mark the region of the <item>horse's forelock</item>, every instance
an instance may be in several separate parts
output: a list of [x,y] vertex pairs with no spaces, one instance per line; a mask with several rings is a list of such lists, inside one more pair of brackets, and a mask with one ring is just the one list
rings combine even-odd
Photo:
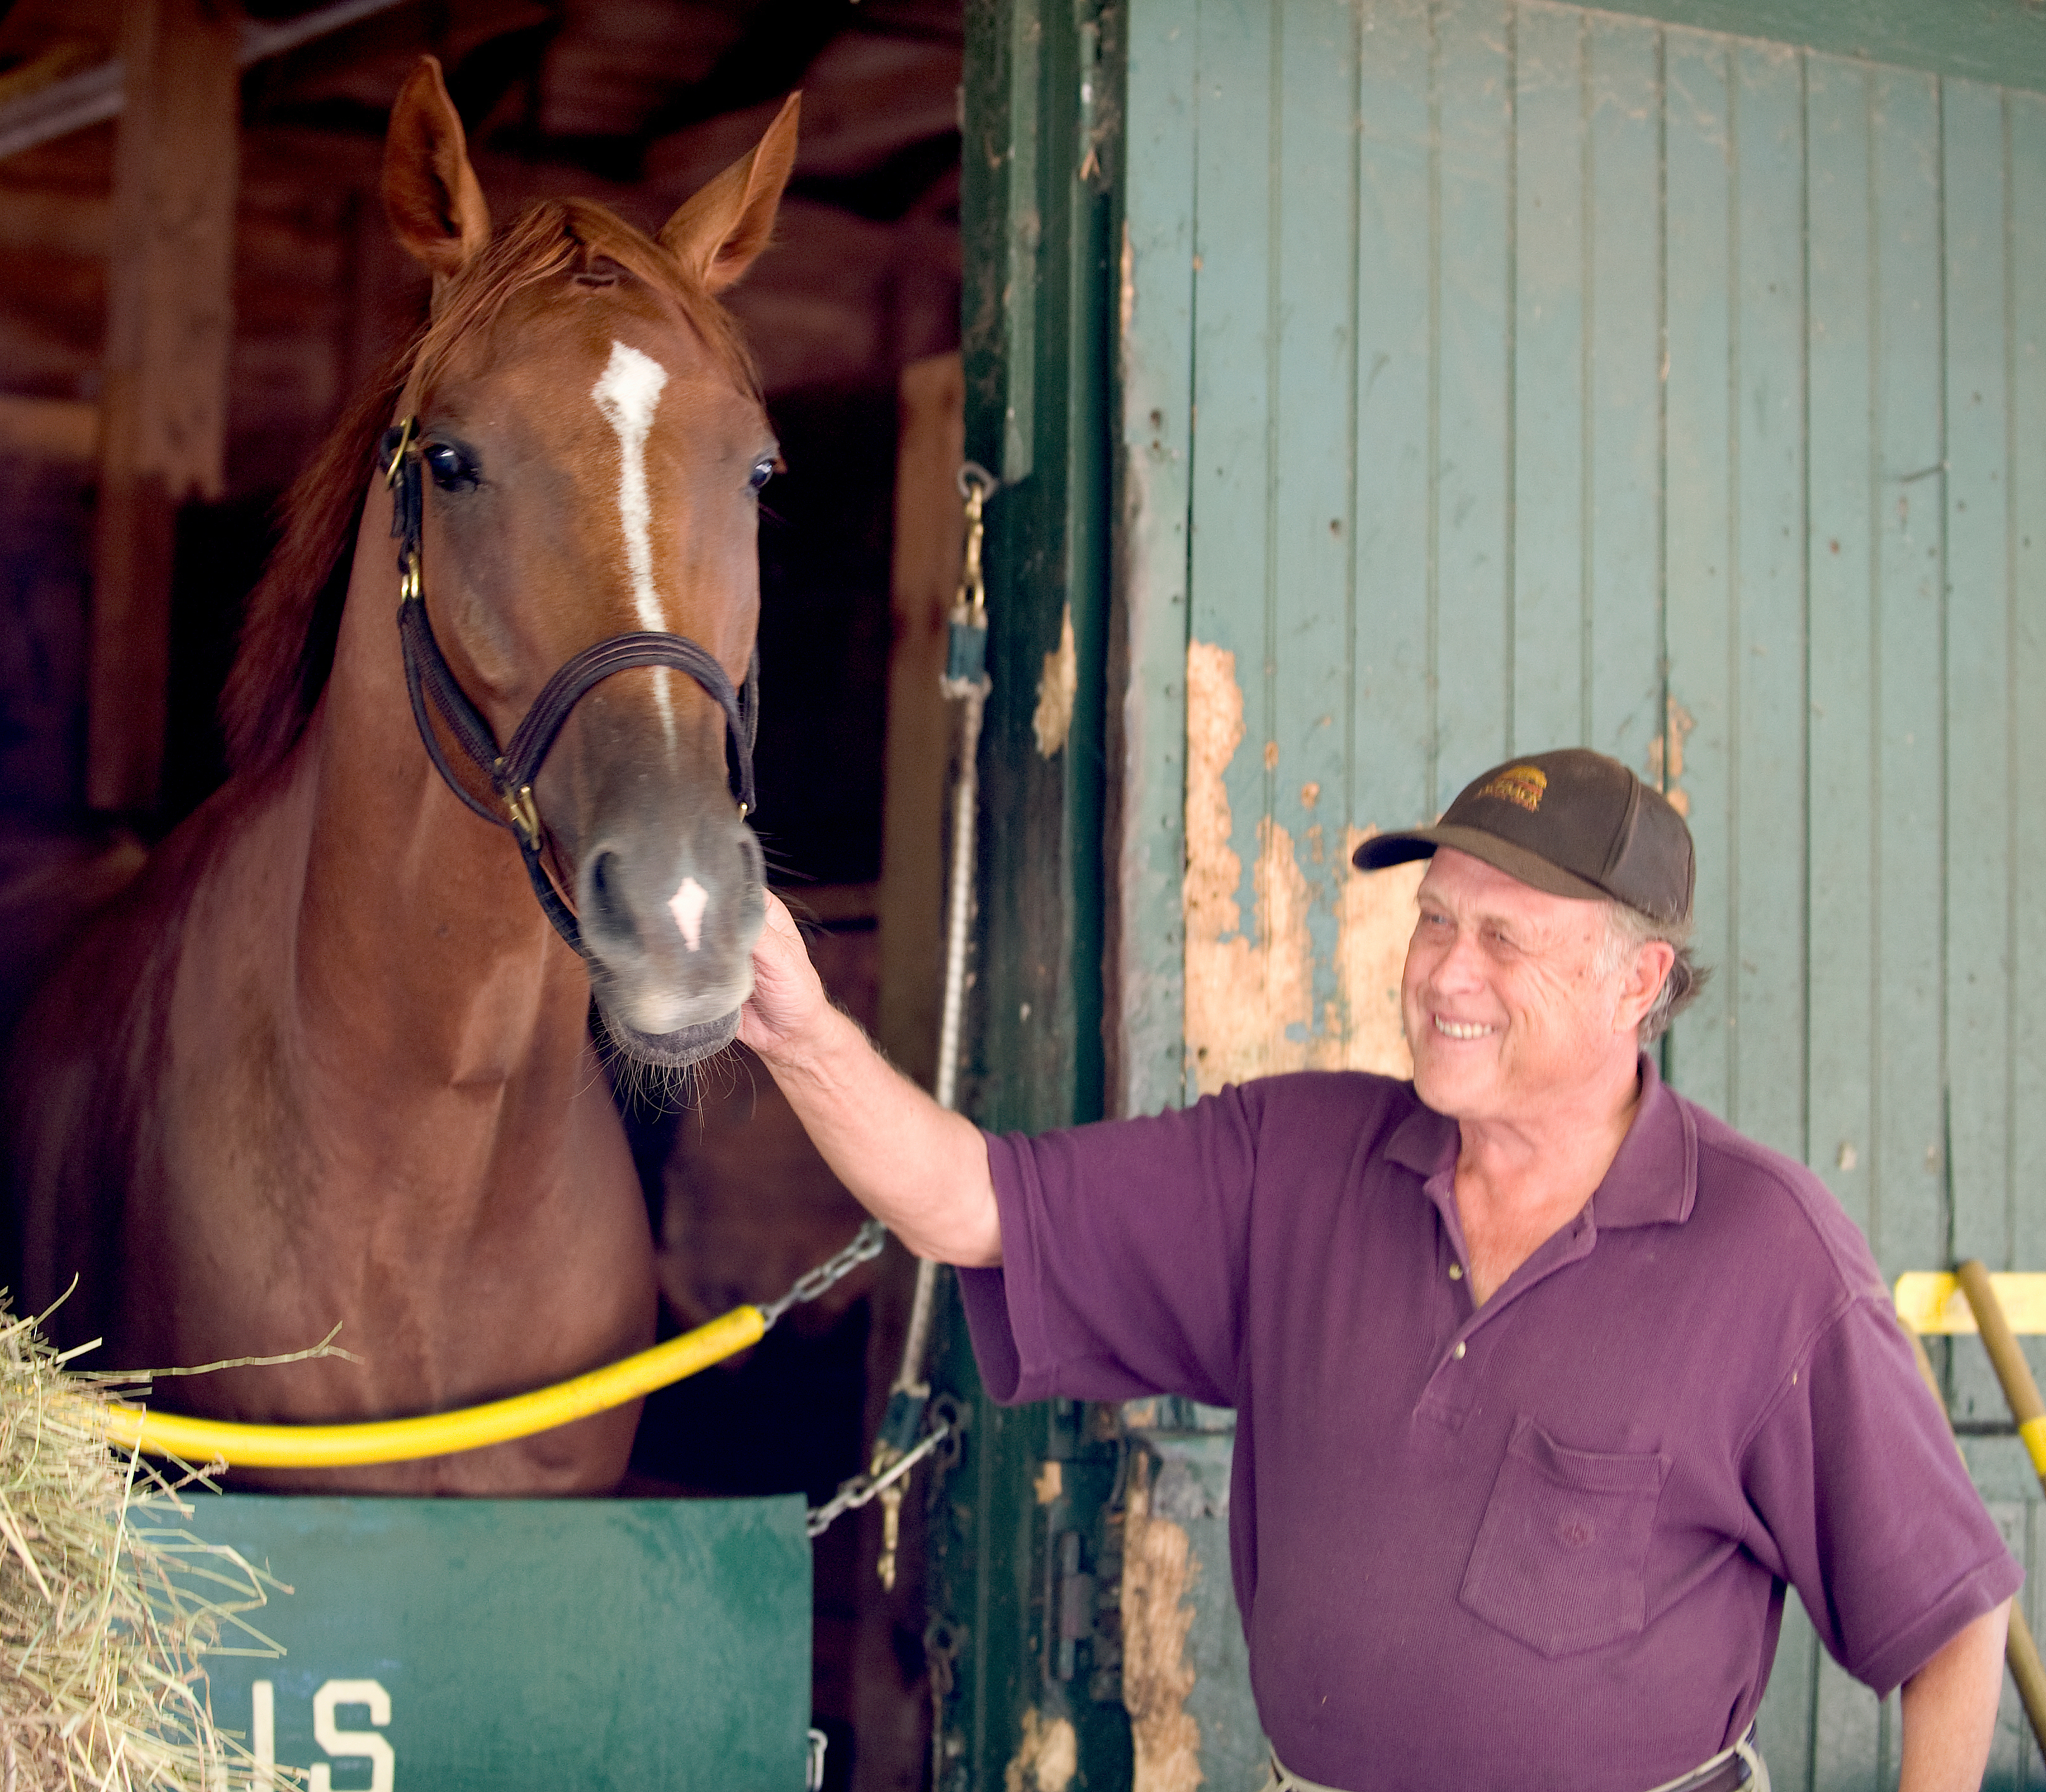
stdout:
[[606,208],[585,200],[544,200],[527,209],[448,284],[427,325],[385,378],[378,380],[351,407],[290,489],[280,508],[280,539],[251,599],[221,708],[231,772],[257,773],[280,762],[301,736],[329,677],[373,449],[404,391],[426,392],[457,342],[493,321],[512,296],[531,286],[609,263],[677,303],[722,370],[749,396],[761,397],[758,376],[734,319],[662,248]]

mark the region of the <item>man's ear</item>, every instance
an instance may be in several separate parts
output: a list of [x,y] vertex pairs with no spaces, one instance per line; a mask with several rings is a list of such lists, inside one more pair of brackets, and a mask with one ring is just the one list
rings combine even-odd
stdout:
[[1633,1032],[1655,1002],[1676,961],[1676,948],[1666,940],[1649,940],[1641,946],[1627,973],[1615,1014],[1615,1032]]
[[792,93],[756,147],[697,192],[672,216],[659,233],[658,241],[707,291],[714,294],[728,288],[740,278],[770,240],[776,211],[795,160],[801,95]]
[[390,115],[381,186],[387,214],[398,242],[434,276],[435,292],[488,243],[491,228],[488,208],[465,152],[465,135],[434,56],[423,56],[401,91]]

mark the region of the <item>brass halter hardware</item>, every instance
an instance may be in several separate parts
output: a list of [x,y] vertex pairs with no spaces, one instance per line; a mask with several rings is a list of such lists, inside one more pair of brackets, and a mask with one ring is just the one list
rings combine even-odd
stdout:
[[[408,695],[419,733],[433,765],[452,791],[478,816],[513,831],[537,899],[551,923],[571,947],[584,951],[577,919],[548,873],[543,861],[545,834],[533,791],[534,780],[573,707],[596,684],[620,671],[642,666],[681,670],[705,691],[724,711],[739,815],[743,822],[755,808],[752,753],[757,728],[759,661],[756,646],[743,686],[736,691],[716,659],[699,644],[670,632],[640,631],[608,638],[574,655],[548,680],[501,752],[490,725],[463,691],[438,646],[424,602],[422,576],[423,487],[416,415],[385,432],[378,461],[393,498],[392,536],[400,541],[398,624]],[[504,812],[484,804],[454,774],[428,713],[429,703],[471,764],[488,779]]]

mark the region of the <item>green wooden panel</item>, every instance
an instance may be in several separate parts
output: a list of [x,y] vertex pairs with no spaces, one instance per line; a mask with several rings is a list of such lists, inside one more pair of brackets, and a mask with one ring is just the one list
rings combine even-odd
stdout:
[[1634,21],[1588,14],[1585,53],[1590,97],[1589,257],[1585,282],[1587,462],[1590,506],[1588,576],[1589,703],[1585,742],[1620,759],[1652,780],[1658,777],[1664,695],[1662,584],[1662,322],[1666,268],[1662,249],[1660,106],[1644,102],[1662,91],[1662,35]]
[[1273,583],[1274,377],[1278,356],[1276,165],[1274,154],[1275,32],[1284,10],[1246,0],[1203,0],[1197,12],[1200,113],[1196,156],[1198,276],[1195,356],[1194,498],[1190,581],[1191,633],[1195,639],[1233,652],[1243,700],[1244,742],[1226,770],[1226,790],[1242,840],[1238,901],[1246,932],[1253,925],[1257,826],[1270,807],[1263,746],[1274,738],[1271,596]]
[[1728,923],[1720,973],[1728,1014],[1727,1116],[1751,1135],[1797,1158],[1805,1156],[1805,813],[1801,767],[1805,754],[1805,480],[1803,85],[1801,59],[1785,49],[1745,44],[1733,52],[1732,329],[1730,553],[1735,576],[1727,676],[1729,715]]
[[1387,831],[1434,811],[1434,732],[1437,522],[1434,440],[1439,422],[1434,340],[1439,307],[1439,160],[1431,137],[1436,46],[1426,12],[1403,7],[1376,15],[1358,64],[1359,168],[1353,461],[1356,482],[1349,507],[1353,559],[1349,576],[1356,603],[1354,692],[1346,704],[1352,763],[1338,786],[1345,807],[1330,811],[1327,825],[1338,830],[1345,818]]
[[284,1499],[233,1495],[195,1498],[191,1530],[208,1543],[230,1545],[293,1590],[249,1617],[282,1655],[211,1655],[206,1662],[215,1721],[259,1742],[267,1706],[273,1763],[323,1773],[334,1792],[355,1787],[552,1792],[558,1787],[798,1790],[804,1784],[810,1693],[811,1566],[802,1499],[545,1501]]
[[1142,204],[1125,221],[1125,313],[1120,332],[1121,574],[1117,582],[1125,668],[1119,684],[1111,674],[1110,704],[1120,708],[1120,861],[1114,935],[1121,994],[1112,1022],[1120,1031],[1110,1110],[1122,1114],[1149,1113],[1180,1102],[1184,1088],[1183,916],[1187,539],[1191,437],[1196,33],[1183,26],[1137,35],[1129,44],[1125,112],[1129,157],[1145,171]]
[[1938,92],[1928,77],[1878,71],[1872,83],[1874,224],[1874,476],[1878,493],[1873,683],[1878,710],[1870,750],[1877,885],[1877,1000],[1874,1077],[1878,1104],[1870,1240],[1886,1274],[1944,1260],[1946,1248],[1941,927],[1942,694],[1936,671],[1941,663],[1943,472]]
[[1815,444],[1808,483],[1809,649],[1808,811],[1810,818],[1807,985],[1810,1012],[1809,1160],[1866,1231],[1874,1222],[1872,1172],[1874,1096],[1868,1042],[1874,1031],[1874,888],[1868,753],[1874,695],[1870,607],[1876,501],[1871,478],[1873,325],[1869,71],[1857,66],[1813,56],[1807,64],[1809,279],[1808,407]]
[[[1310,900],[1307,919],[1315,973],[1304,1034],[1326,1032],[1337,988],[1334,965],[1337,907],[1351,871],[1343,846],[1349,768],[1353,762],[1351,694],[1356,624],[1352,497],[1355,488],[1357,298],[1357,15],[1348,0],[1307,0],[1276,10],[1275,80],[1284,107],[1274,106],[1274,326],[1272,489],[1280,506],[1274,517],[1267,598],[1272,699],[1266,815],[1291,845]],[[1291,445],[1300,441],[1345,445],[1345,452],[1295,454]]]
[[1590,316],[1585,279],[1591,234],[1588,211],[1587,79],[1582,55],[1588,20],[1575,9],[1526,7],[1519,11],[1514,73],[1516,172],[1513,224],[1513,592],[1509,641],[1512,661],[1509,751],[1532,751],[1583,741],[1587,730],[1589,636],[1585,394]]
[[1675,746],[1670,747],[1671,798],[1685,807],[1696,844],[1698,869],[1697,947],[1702,961],[1720,969],[1673,1031],[1667,1063],[1685,1093],[1724,1113],[1733,1093],[1732,1003],[1724,968],[1729,962],[1736,870],[1729,776],[1735,723],[1729,684],[1735,581],[1730,461],[1734,426],[1731,374],[1735,349],[1733,288],[1733,91],[1731,47],[1724,40],[1672,30],[1666,43],[1665,171],[1667,257],[1665,622],[1672,737],[1681,742],[1681,777]]
[[1428,669],[1435,711],[1425,815],[1439,814],[1464,784],[1511,751],[1514,472],[1511,399],[1516,364],[1512,345],[1513,13],[1489,0],[1446,0],[1434,13],[1435,73],[1431,102],[1438,189],[1432,209],[1438,222],[1434,340],[1430,345],[1433,611]]

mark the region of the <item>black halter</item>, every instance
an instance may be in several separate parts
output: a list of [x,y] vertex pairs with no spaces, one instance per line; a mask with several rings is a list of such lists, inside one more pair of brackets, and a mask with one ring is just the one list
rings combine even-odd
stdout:
[[[393,497],[392,538],[400,541],[400,600],[397,619],[409,699],[419,734],[433,764],[449,787],[477,815],[514,833],[539,904],[558,933],[578,953],[585,952],[576,917],[547,874],[542,858],[545,837],[531,785],[573,707],[596,683],[631,668],[659,666],[682,671],[710,695],[724,712],[733,762],[733,788],[742,819],[754,811],[755,795],[751,756],[757,730],[759,661],[756,647],[743,691],[736,692],[717,660],[698,644],[670,632],[639,631],[611,637],[577,653],[548,680],[501,753],[492,728],[461,690],[437,643],[423,600],[421,575],[423,503],[420,447],[414,416],[384,433],[380,459]],[[502,804],[502,813],[477,799],[454,774],[427,712],[429,698],[472,765],[486,778]]]

